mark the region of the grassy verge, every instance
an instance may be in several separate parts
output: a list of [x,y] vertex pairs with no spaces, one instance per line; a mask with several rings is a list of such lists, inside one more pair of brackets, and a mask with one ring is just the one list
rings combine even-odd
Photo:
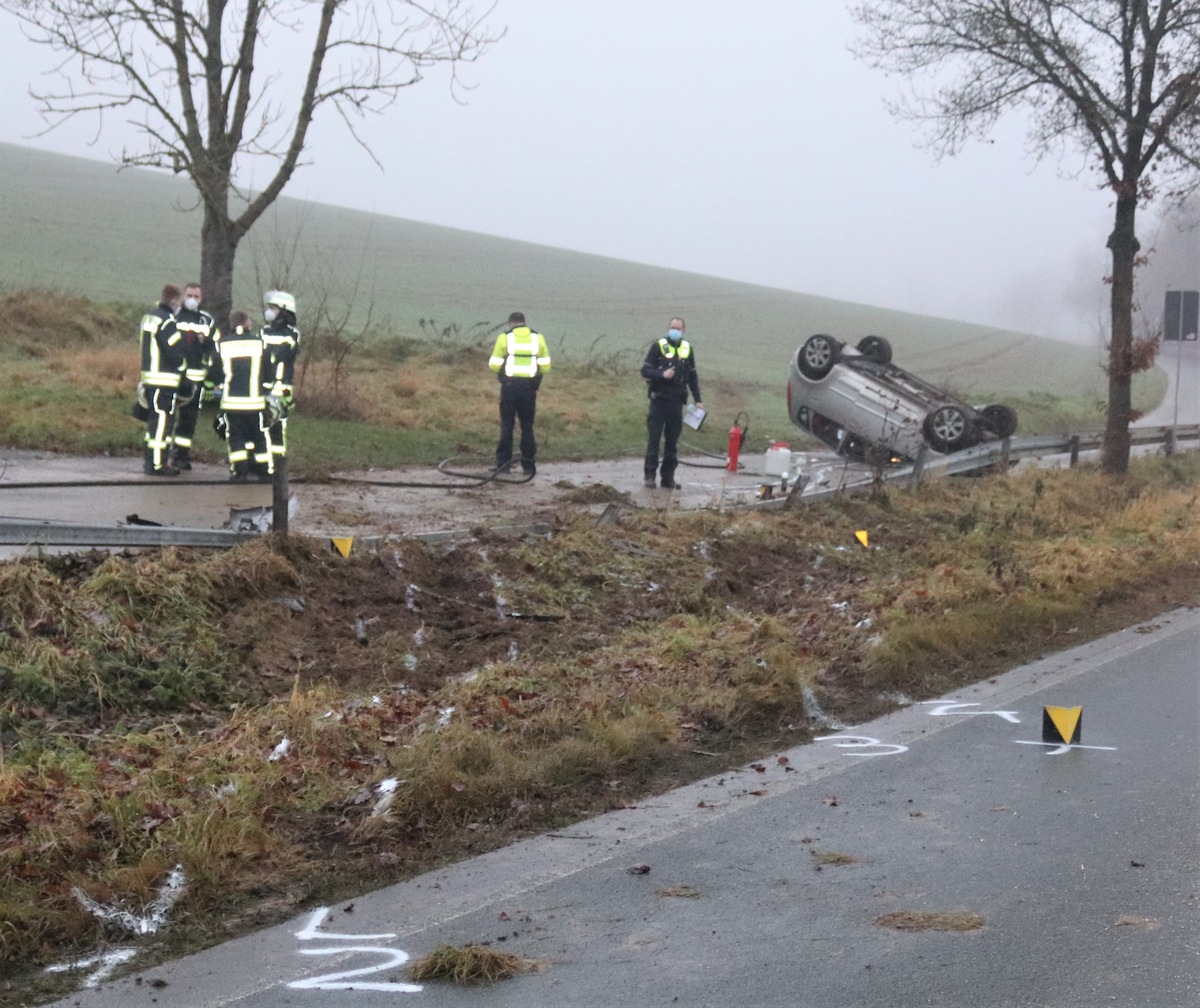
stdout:
[[[1193,457],[1136,461],[1128,478],[1114,483],[1093,469],[958,481],[796,512],[636,514],[601,528],[584,512],[549,536],[428,546],[406,541],[343,560],[308,540],[260,541],[220,555],[176,550],[19,560],[0,565],[0,964],[15,981],[0,1006],[40,1001],[68,989],[39,968],[112,940],[139,946],[139,967],[296,911],[601,811],[804,740],[820,729],[806,697],[844,723],[859,723],[907,699],[927,698],[1135,618],[1196,601],[1200,569],[1200,463]],[[168,931],[134,940],[91,916],[77,897],[144,906],[176,863],[187,873],[188,890]],[[869,550],[854,540],[859,529],[869,530]]]

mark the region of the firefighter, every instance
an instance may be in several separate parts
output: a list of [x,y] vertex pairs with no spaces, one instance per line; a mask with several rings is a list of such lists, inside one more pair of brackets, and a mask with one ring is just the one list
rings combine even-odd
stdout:
[[[667,336],[652,343],[640,371],[647,381],[649,400],[647,419],[648,442],[644,464],[644,486],[654,489],[656,472],[660,472],[662,488],[678,489],[674,474],[677,467],[677,443],[682,427],[683,410],[690,392],[697,408],[702,409],[694,348],[683,338],[685,325],[681,318],[673,318],[669,324]],[[661,466],[659,470],[659,440],[663,443]]]
[[178,331],[174,313],[179,309],[182,298],[181,290],[175,284],[165,284],[162,290],[160,302],[142,317],[140,328],[141,359],[140,382],[147,412],[143,466],[145,475],[178,476],[180,471],[168,461],[173,438],[177,401],[186,363],[184,355],[182,334]]
[[294,407],[294,373],[300,333],[296,326],[296,306],[294,297],[290,293],[276,290],[264,294],[266,325],[260,333],[264,348],[263,392],[272,397],[270,404],[273,414],[268,432],[268,442],[273,461],[286,456],[287,419]]
[[208,378],[211,383],[223,385],[218,431],[226,437],[232,482],[245,483],[253,476],[258,482],[270,482],[272,478],[272,457],[267,438],[269,423],[263,379],[267,362],[267,351],[262,335],[254,330],[249,313],[239,309],[230,313],[230,332],[215,334],[213,359]]
[[181,334],[186,365],[177,408],[171,464],[181,470],[191,470],[190,450],[195,430],[205,382],[213,362],[213,341],[220,334],[212,315],[201,309],[202,289],[200,283],[189,283],[184,289],[182,306],[175,314],[177,328]]
[[508,318],[506,330],[497,337],[489,363],[491,370],[497,374],[501,387],[499,406],[500,432],[495,455],[497,471],[506,472],[511,468],[515,422],[519,420],[521,428],[520,449],[522,470],[528,477],[536,474],[535,460],[537,445],[534,434],[537,392],[545,373],[549,371],[551,362],[544,337],[530,328],[522,312],[512,312]]

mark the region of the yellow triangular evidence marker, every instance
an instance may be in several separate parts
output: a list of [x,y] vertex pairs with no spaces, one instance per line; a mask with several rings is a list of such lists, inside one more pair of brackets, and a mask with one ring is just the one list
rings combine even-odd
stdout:
[[332,538],[330,541],[333,546],[344,558],[349,556],[353,540],[351,537],[342,537],[338,538]]
[[855,539],[864,547],[868,546],[868,530],[860,530],[855,532]]
[[1067,744],[1077,744],[1081,737],[1081,707],[1064,708],[1066,707],[1045,706],[1043,721],[1043,741]]

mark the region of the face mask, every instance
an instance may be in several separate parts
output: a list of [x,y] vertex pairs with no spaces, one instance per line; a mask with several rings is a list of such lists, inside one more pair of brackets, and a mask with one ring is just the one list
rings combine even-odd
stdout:
[[195,297],[186,297],[183,302],[184,307],[189,311],[196,311],[199,307],[200,303],[200,299]]
[[267,308],[264,313],[265,320],[269,323],[274,322],[278,316],[277,310],[273,308]]
[[682,340],[683,334],[682,330],[676,329],[670,329],[668,332],[668,340],[673,344],[678,345]]

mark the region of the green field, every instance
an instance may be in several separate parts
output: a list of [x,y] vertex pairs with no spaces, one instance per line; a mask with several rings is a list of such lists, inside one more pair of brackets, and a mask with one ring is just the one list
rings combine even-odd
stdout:
[[[1106,390],[1097,350],[1055,340],[655,267],[284,198],[240,247],[236,288],[238,302],[257,311],[262,288],[285,285],[299,296],[302,331],[312,332],[304,311],[320,296],[349,309],[358,324],[369,316],[399,338],[427,338],[432,331],[456,326],[455,344],[472,344],[461,336],[482,334],[519,308],[545,333],[556,359],[635,368],[642,350],[674,313],[685,316],[706,385],[740,385],[738,400],[754,411],[760,426],[785,431],[788,425],[781,394],[790,353],[810,334],[823,331],[851,341],[872,332],[891,340],[899,364],[974,401],[998,399],[1019,408],[1023,432],[1070,423],[1099,427]],[[0,170],[6,182],[0,195],[0,280],[7,291],[34,288],[68,291],[100,301],[149,304],[165,280],[185,281],[197,277],[199,217],[191,187],[183,177],[136,169],[119,172],[110,164],[0,144]],[[1156,404],[1165,389],[1165,375],[1158,371],[1138,379],[1136,399],[1143,410]],[[707,393],[708,405],[721,411],[723,404]]]

